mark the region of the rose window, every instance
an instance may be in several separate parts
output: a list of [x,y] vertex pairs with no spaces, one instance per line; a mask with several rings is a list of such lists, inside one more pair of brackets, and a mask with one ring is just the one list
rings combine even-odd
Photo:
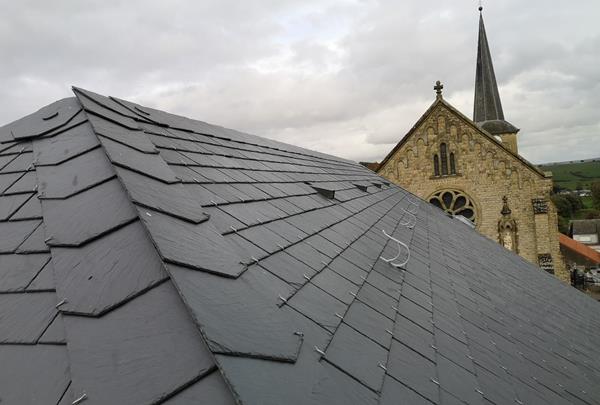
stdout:
[[428,198],[429,202],[448,213],[454,215],[460,215],[468,219],[474,223],[476,223],[476,209],[471,199],[467,195],[460,191],[456,190],[440,190]]

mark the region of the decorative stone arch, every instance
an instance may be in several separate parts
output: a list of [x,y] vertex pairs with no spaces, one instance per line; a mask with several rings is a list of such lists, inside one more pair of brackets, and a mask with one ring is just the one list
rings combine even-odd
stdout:
[[461,215],[468,219],[476,225],[478,224],[479,213],[475,201],[467,194],[461,190],[447,188],[449,189],[440,189],[431,194],[426,200],[449,214],[456,215]]

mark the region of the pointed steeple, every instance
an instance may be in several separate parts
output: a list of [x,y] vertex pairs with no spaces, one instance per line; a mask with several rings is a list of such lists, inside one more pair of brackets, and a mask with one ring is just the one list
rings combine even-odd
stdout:
[[475,86],[474,114],[473,121],[478,122],[492,120],[504,120],[504,116],[496,80],[482,14],[482,7],[480,6],[478,45]]
[[502,139],[503,143],[513,152],[517,153],[517,144],[516,135],[519,129],[505,120],[495,75],[490,51],[486,34],[482,13],[482,7],[479,5],[479,30],[476,71],[473,121],[480,127],[493,135],[499,135]]

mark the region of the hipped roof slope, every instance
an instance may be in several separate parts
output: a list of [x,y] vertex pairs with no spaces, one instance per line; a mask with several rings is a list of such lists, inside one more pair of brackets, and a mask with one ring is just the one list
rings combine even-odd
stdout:
[[[597,332],[600,325],[599,304],[443,213],[354,162],[178,116],[75,88],[76,97],[59,101],[0,129],[0,398],[3,404],[346,404],[569,404],[597,404],[600,397]],[[407,264],[397,269],[379,258],[395,256],[401,246],[384,235],[384,231],[406,244],[411,252]],[[404,261],[407,253],[401,250],[398,261]]]

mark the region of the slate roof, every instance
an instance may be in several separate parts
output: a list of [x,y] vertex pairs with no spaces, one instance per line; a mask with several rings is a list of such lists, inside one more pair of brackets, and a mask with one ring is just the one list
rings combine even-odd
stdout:
[[570,236],[577,235],[588,235],[595,234],[600,235],[600,219],[586,219],[584,220],[574,220],[570,221],[569,228],[569,232]]
[[[599,404],[600,392],[599,304],[462,224],[356,163],[74,88],[76,97],[59,101],[0,129],[0,398],[3,404],[378,404]],[[395,256],[399,245],[382,234],[384,230],[410,247],[410,258],[404,268],[396,268],[378,258]]]

